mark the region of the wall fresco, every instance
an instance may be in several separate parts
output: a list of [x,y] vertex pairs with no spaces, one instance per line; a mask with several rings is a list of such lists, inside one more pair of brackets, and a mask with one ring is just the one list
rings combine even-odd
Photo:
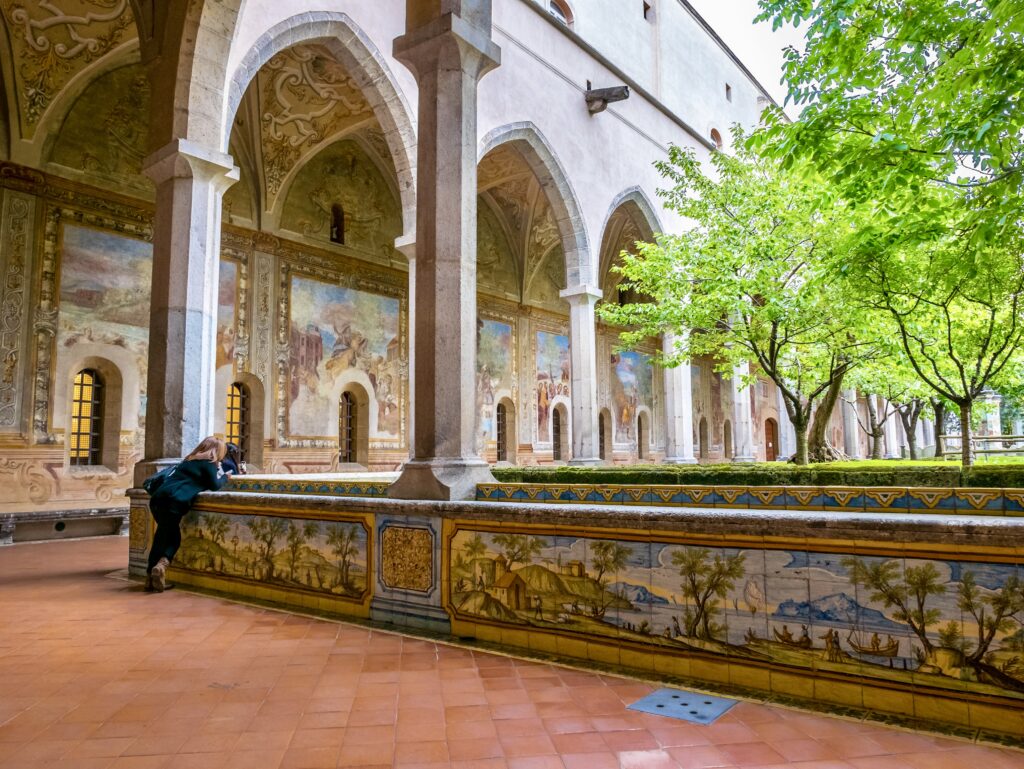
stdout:
[[399,438],[402,382],[399,335],[399,300],[300,277],[293,277],[291,283],[291,314],[289,376],[290,383],[288,423],[290,436],[331,438],[337,435],[338,398],[345,382],[352,381],[366,388],[377,417],[370,420],[372,438]]
[[218,339],[216,365],[218,369],[227,366],[233,366],[235,354],[236,326],[236,305],[238,294],[238,265],[235,261],[221,259],[220,263],[218,289],[217,328]]
[[923,685],[1024,699],[1024,579],[1016,565],[874,556],[851,556],[812,551],[717,548],[668,543],[481,531],[459,529],[450,542],[450,602],[456,617],[589,636],[608,637],[661,649],[715,654],[737,659],[887,680],[904,686]]
[[183,542],[175,561],[177,568],[231,577],[268,585],[309,590],[334,596],[360,599],[367,593],[367,530],[361,523],[314,521],[256,515],[242,516],[205,512],[190,514],[183,522]]
[[612,353],[610,363],[612,372],[611,383],[611,396],[614,410],[615,438],[616,443],[633,443],[637,437],[637,415],[640,407],[653,408],[653,369],[648,355],[631,351]]
[[514,386],[513,359],[514,354],[512,325],[503,322],[481,318],[478,322],[477,382],[476,393],[479,418],[478,427],[478,449],[482,450],[488,441],[497,440],[496,412],[497,404],[502,397],[512,397]]
[[569,338],[565,336],[541,331],[537,333],[536,352],[536,388],[538,423],[538,439],[543,442],[550,440],[551,432],[550,418],[555,398],[570,399],[571,368]]

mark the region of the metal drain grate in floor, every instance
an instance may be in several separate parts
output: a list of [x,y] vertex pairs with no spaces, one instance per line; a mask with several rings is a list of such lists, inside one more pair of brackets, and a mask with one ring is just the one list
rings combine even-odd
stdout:
[[660,689],[628,706],[629,709],[651,714],[660,715],[704,725],[711,724],[736,704],[736,700],[728,699],[690,691],[674,689]]

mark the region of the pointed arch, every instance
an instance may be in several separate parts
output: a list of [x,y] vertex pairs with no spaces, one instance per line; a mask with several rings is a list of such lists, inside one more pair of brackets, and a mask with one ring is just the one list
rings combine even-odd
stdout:
[[598,285],[605,289],[608,273],[617,254],[613,250],[607,242],[617,214],[624,213],[632,218],[640,230],[641,239],[652,242],[656,235],[664,231],[655,208],[647,194],[637,185],[618,194],[609,207],[604,219],[601,230],[602,237],[598,278]]
[[221,150],[226,152],[234,118],[246,90],[260,68],[274,56],[299,43],[318,43],[331,52],[363,92],[384,132],[398,179],[398,188],[402,210],[403,230],[407,235],[415,231],[415,173],[416,139],[411,110],[384,58],[370,39],[346,13],[322,11],[298,14],[282,21],[263,34],[241,61],[228,82],[218,141]]
[[482,138],[478,155],[478,162],[491,151],[502,145],[512,145],[519,151],[539,182],[551,206],[560,235],[565,259],[566,284],[568,288],[595,284],[594,266],[588,237],[579,199],[551,145],[532,122],[523,121],[496,128]]

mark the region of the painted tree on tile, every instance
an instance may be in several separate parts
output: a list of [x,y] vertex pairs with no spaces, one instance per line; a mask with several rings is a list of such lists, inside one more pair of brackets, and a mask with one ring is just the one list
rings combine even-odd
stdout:
[[319,524],[312,522],[306,522],[300,526],[295,521],[289,523],[286,539],[289,559],[289,578],[294,581],[296,568],[302,549],[311,538],[316,537],[320,530]]
[[968,661],[976,665],[984,660],[998,633],[1006,633],[1013,629],[1015,624],[1012,618],[1016,615],[1024,612],[1024,585],[1018,575],[1010,575],[1001,589],[989,594],[983,593],[972,571],[963,571],[957,590],[959,608],[973,619],[976,624],[977,639],[974,650],[968,656]]
[[588,545],[594,554],[591,563],[596,572],[595,580],[603,585],[602,578],[606,572],[614,573],[625,566],[628,558],[632,553],[632,549],[617,542],[606,540],[601,540]]
[[338,585],[347,589],[350,585],[350,574],[352,562],[358,551],[357,538],[357,530],[355,526],[341,524],[337,524],[328,528],[326,542],[334,555],[338,560],[338,570],[339,574]]
[[869,562],[857,557],[842,558],[842,565],[849,571],[851,583],[872,590],[871,600],[880,602],[888,609],[894,608],[893,619],[906,623],[919,639],[926,660],[934,659],[934,645],[928,635],[928,628],[937,624],[942,618],[941,610],[926,607],[929,597],[945,595],[946,587],[938,570],[931,561],[919,566],[905,567],[902,580],[900,576],[902,565],[900,561],[892,560]]
[[274,557],[276,553],[277,540],[286,533],[287,525],[283,519],[260,516],[252,516],[247,525],[256,543],[259,556],[264,564],[265,574],[264,579],[270,581],[274,576]]
[[547,546],[544,539],[527,535],[517,534],[496,534],[492,540],[494,545],[500,548],[510,568],[517,563],[524,565],[532,563],[533,559]]
[[207,531],[210,540],[216,544],[223,545],[228,531],[230,527],[230,522],[226,516],[215,514],[204,514],[202,519]]
[[713,641],[722,628],[712,620],[719,609],[720,603],[735,586],[735,581],[743,577],[745,557],[742,553],[729,556],[717,551],[713,557],[709,548],[685,547],[671,554],[672,564],[678,568],[683,581],[681,585],[682,594],[693,604],[688,606],[684,615],[687,636]]

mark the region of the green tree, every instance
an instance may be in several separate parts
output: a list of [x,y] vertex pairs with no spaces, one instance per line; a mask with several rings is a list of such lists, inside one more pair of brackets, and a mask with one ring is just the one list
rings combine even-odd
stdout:
[[688,611],[685,620],[687,636],[711,640],[720,629],[712,622],[722,600],[744,574],[744,556],[741,552],[729,557],[718,551],[713,557],[708,548],[685,547],[672,553],[672,564],[677,567],[682,578],[681,589],[684,596],[693,603],[692,610]]
[[789,124],[776,114],[757,142],[785,164],[813,163],[817,171],[827,176],[846,200],[868,213],[851,249],[854,257],[841,266],[866,307],[891,318],[909,361],[925,384],[960,411],[963,465],[972,465],[971,410],[979,394],[1019,368],[1024,332],[1024,245],[1020,224],[1024,217],[1024,110],[1020,109],[1024,85],[1018,66],[1024,55],[1024,4],[1019,0],[892,0],[760,0],[764,16],[776,24],[799,23],[806,34],[805,51],[789,50],[785,73],[791,99],[801,108],[799,120]]
[[493,536],[493,544],[500,548],[509,565],[509,569],[516,563],[527,565],[547,546],[544,539],[527,535],[515,534],[498,534]]
[[251,518],[247,524],[253,537],[257,544],[259,557],[265,563],[265,579],[269,581],[274,577],[274,557],[276,553],[276,544],[278,539],[285,534],[287,527],[286,520],[255,515]]
[[312,522],[307,522],[300,526],[292,520],[289,524],[286,536],[286,540],[289,557],[289,576],[291,580],[295,581],[295,572],[302,549],[311,538],[316,537],[320,530],[319,524]]
[[977,639],[974,652],[968,656],[968,661],[976,664],[984,659],[998,633],[1011,631],[1014,627],[1013,616],[1024,611],[1024,582],[1016,575],[1011,575],[1001,589],[988,594],[982,592],[982,588],[978,585],[974,573],[970,571],[964,571],[958,586],[958,607],[974,619],[977,629]]
[[[765,373],[779,388],[797,437],[795,462],[806,465],[810,452],[815,459],[833,458],[826,445],[826,427],[848,371],[872,352],[859,338],[860,320],[838,285],[843,281],[829,266],[840,260],[855,221],[851,211],[832,194],[828,186],[806,168],[786,169],[779,162],[759,155],[745,146],[745,137],[736,129],[737,154],[713,153],[710,170],[703,168],[691,151],[672,146],[669,159],[658,166],[672,187],[661,193],[666,205],[696,226],[679,236],[661,236],[655,244],[637,244],[636,255],[624,251],[618,271],[624,276],[623,287],[647,300],[623,305],[603,304],[598,311],[604,320],[631,329],[619,335],[622,346],[629,348],[654,335],[673,331],[678,341],[676,350],[657,359],[664,366],[677,366],[700,354],[715,357],[719,370],[731,377],[739,365]],[[818,438],[809,448],[809,434]]]
[[350,586],[350,575],[351,563],[358,551],[357,530],[356,525],[336,524],[327,528],[326,543],[338,560],[339,584],[346,589]]
[[596,572],[596,581],[601,584],[605,572],[616,572],[627,564],[627,559],[632,553],[632,549],[613,541],[601,540],[590,544],[589,549],[594,553],[591,562]]
[[851,582],[872,591],[870,599],[882,603],[887,608],[895,608],[893,618],[908,625],[920,641],[926,658],[930,660],[934,658],[934,647],[928,635],[928,628],[938,623],[941,618],[941,610],[927,607],[928,598],[945,594],[946,590],[939,573],[933,563],[927,562],[920,566],[902,567],[902,562],[893,560],[868,562],[858,557],[842,558],[842,564],[849,572]]

